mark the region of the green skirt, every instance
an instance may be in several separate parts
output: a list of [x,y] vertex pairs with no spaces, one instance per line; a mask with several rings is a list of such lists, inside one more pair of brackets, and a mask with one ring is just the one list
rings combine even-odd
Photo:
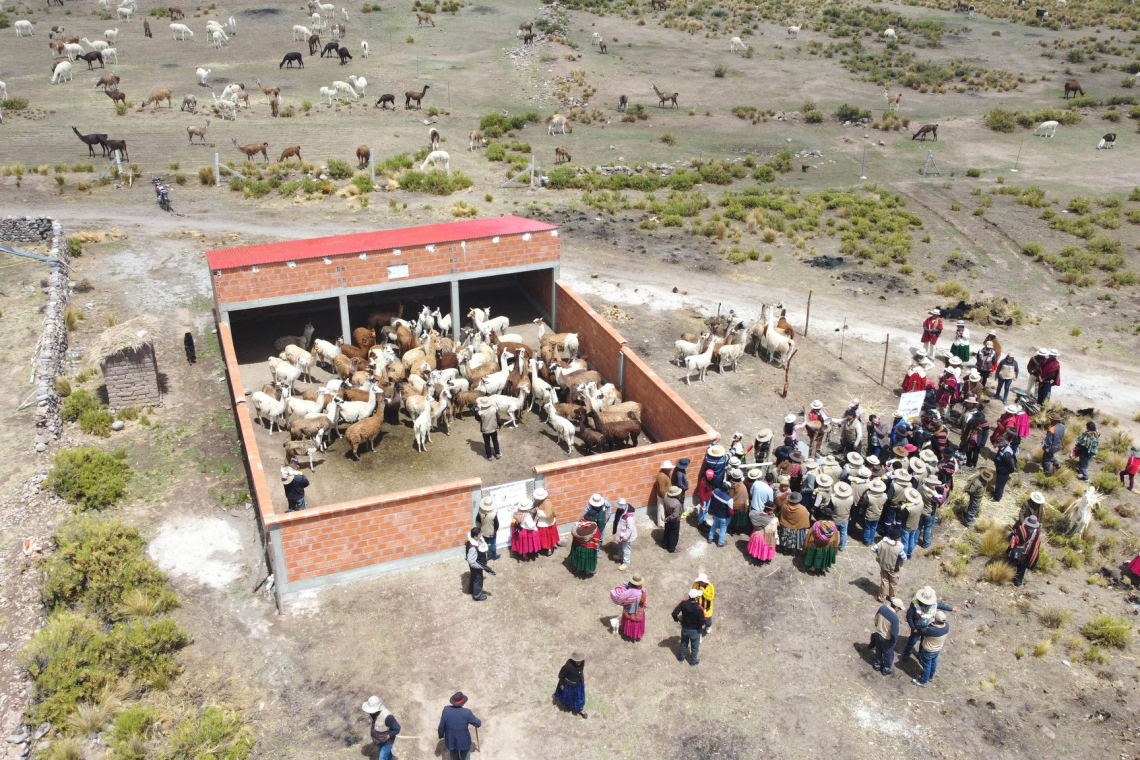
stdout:
[[837,557],[837,549],[832,547],[809,547],[805,548],[803,560],[805,567],[812,569],[823,571],[835,564]]
[[750,535],[752,530],[752,526],[749,517],[749,511],[738,508],[734,513],[728,526],[728,532],[735,534],[738,533],[746,533]]
[[569,553],[569,561],[578,571],[588,574],[595,574],[597,566],[597,550],[588,548],[576,543],[574,543]]
[[970,358],[970,346],[967,344],[959,344],[955,345],[951,345],[950,351],[951,355],[958,357],[964,364],[969,362]]

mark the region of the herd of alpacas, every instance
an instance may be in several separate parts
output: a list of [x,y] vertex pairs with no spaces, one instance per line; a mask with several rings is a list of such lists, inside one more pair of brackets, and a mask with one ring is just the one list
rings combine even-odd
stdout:
[[728,366],[735,370],[745,351],[750,350],[759,357],[762,351],[769,360],[784,368],[795,349],[794,330],[786,319],[786,311],[781,303],[774,306],[762,304],[759,317],[750,325],[736,318],[735,312],[731,311],[726,315],[717,315],[706,320],[706,329],[699,334],[685,333],[675,343],[674,363],[686,368],[685,381],[689,385],[694,372],[703,383],[708,370],[715,364],[722,375]]
[[[311,322],[299,336],[283,336],[275,341],[269,363],[273,381],[249,395],[250,416],[266,425],[271,435],[278,429],[290,432],[285,445],[285,462],[307,458],[311,470],[315,454],[326,450],[334,439],[345,440],[345,455],[360,460],[363,446],[371,451],[388,426],[410,423],[417,451],[425,452],[436,429],[449,435],[452,424],[467,412],[474,418],[478,404],[493,404],[505,426],[518,427],[526,413],[539,409],[559,445],[565,445],[570,456],[577,445],[584,454],[637,445],[642,433],[640,403],[622,401],[621,394],[596,371],[589,369],[575,333],[549,333],[538,319],[538,345],[527,344],[519,334],[507,332],[511,325],[505,316],[492,317],[488,308],[471,308],[467,314],[471,325],[462,329],[459,344],[452,339],[452,315],[424,306],[414,319],[405,319],[402,301],[393,311],[374,311],[363,326],[354,328],[350,344],[341,337],[334,342],[315,338]],[[332,378],[311,387],[298,386],[299,380],[314,382],[315,373],[327,372]]]

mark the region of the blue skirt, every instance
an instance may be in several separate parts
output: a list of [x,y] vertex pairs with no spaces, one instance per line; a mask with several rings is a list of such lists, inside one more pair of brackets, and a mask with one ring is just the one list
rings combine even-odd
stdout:
[[556,690],[555,695],[556,700],[566,709],[576,712],[581,711],[584,707],[586,702],[584,683],[580,683],[576,685],[567,685],[565,688]]

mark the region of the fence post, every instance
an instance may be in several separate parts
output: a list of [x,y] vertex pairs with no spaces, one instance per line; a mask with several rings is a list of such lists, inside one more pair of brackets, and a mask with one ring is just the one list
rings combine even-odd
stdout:
[[215,163],[214,167],[215,179],[215,186],[220,188],[220,178],[219,159],[219,155],[216,151],[215,156]]
[[890,335],[887,333],[886,339],[883,364],[880,385],[885,387],[885,375],[889,351]]
[[812,295],[812,291],[809,290],[809,293],[807,303],[804,332],[804,336],[807,337],[808,333],[808,329],[810,321],[811,301]]
[[845,316],[843,325],[841,331],[841,346],[839,354],[840,361],[843,357],[843,352],[845,340],[845,336],[847,329],[847,320]]

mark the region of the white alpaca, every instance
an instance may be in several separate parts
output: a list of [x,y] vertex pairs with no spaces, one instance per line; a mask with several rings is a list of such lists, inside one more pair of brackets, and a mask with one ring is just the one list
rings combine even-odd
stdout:
[[16,32],[16,36],[19,38],[26,36],[34,36],[34,28],[31,22],[26,20],[19,20],[15,22],[14,27]]
[[349,15],[346,9],[342,7],[341,12],[342,17],[343,21],[347,23],[350,19],[349,20]]
[[450,313],[444,316],[438,306],[436,307],[432,314],[437,327],[442,334],[450,334],[452,326],[452,318]]
[[361,55],[365,58],[369,57],[370,53],[370,47],[367,41],[362,40],[360,45],[361,49]]
[[319,7],[322,12],[329,14],[333,13],[335,10],[335,4],[326,4],[317,2],[317,7]]
[[236,36],[236,19],[232,16],[227,19],[227,24],[229,27],[231,36]]
[[510,325],[509,318],[502,316],[490,318],[490,308],[483,308],[473,307],[469,310],[468,315],[477,331],[486,339],[492,330],[501,335]]
[[169,25],[172,32],[172,39],[179,40],[179,35],[181,35],[181,40],[185,41],[188,34],[190,38],[194,38],[194,33],[189,27],[184,24],[178,23],[173,23]]
[[730,53],[735,53],[738,49],[742,51],[746,50],[746,46],[743,42],[740,37],[733,37],[730,41]]
[[413,422],[413,427],[416,447],[422,454],[426,449],[426,443],[430,441],[431,419],[431,407],[430,403],[425,403],[422,410]]
[[219,30],[213,30],[208,33],[215,48],[220,49],[227,38],[225,37],[224,33]]
[[556,114],[551,117],[548,129],[548,134],[552,136],[556,134],[566,134],[568,130],[572,132],[572,127],[568,126],[567,116]]
[[212,70],[199,67],[196,71],[196,75],[198,79],[200,85],[208,86],[208,78]]
[[361,76],[349,75],[348,80],[354,90],[358,91],[361,96],[366,96],[366,89],[368,82],[366,78]]
[[330,88],[322,86],[319,90],[321,97],[328,98],[328,103],[331,107],[333,97],[337,95],[337,92],[335,88]]
[[313,33],[309,28],[299,25],[293,25],[293,41],[304,41],[311,37]]
[[896,31],[892,28],[887,28],[883,33],[885,38],[890,41],[897,41],[897,36]]
[[689,341],[681,340],[675,341],[675,347],[676,351],[674,361],[679,365],[683,364],[687,357],[701,353],[706,344],[704,343],[710,338],[710,333],[704,332],[699,337],[698,341],[695,343]]
[[64,77],[66,77],[67,81],[72,81],[72,64],[68,61],[61,61],[55,66],[51,80],[51,84],[55,84],[63,81]]
[[0,80],[0,100],[5,100],[9,98],[8,92],[6,87],[6,83]]
[[897,111],[901,102],[902,93],[900,93],[893,95],[888,90],[884,90],[884,95],[888,104],[888,110],[893,111]]
[[101,40],[91,41],[86,37],[84,37],[79,41],[88,45],[93,51],[101,51],[109,47],[109,43]]
[[429,153],[422,165],[420,171],[427,171],[429,166],[434,167],[442,163],[445,172],[449,177],[450,173],[449,155],[446,151],[439,150]]
[[104,34],[105,39],[110,43],[117,43],[117,36],[120,29],[116,28],[112,30],[106,30]]
[[532,396],[531,405],[532,408],[536,405],[544,408],[548,401],[554,400],[552,386],[540,377],[538,373],[538,368],[541,362],[533,358],[528,361],[531,377],[531,392]]
[[573,449],[575,434],[575,427],[573,422],[566,418],[558,415],[551,400],[544,407],[547,413],[547,423],[554,429],[557,439],[567,445],[568,454],[573,454]]
[[1034,131],[1034,134],[1050,138],[1054,137],[1056,130],[1059,125],[1059,122],[1055,120],[1050,120],[1041,123]]
[[102,51],[105,63],[118,63],[117,54],[117,50],[114,48],[107,48]]
[[222,100],[236,101],[237,95],[243,91],[244,87],[238,83],[232,83],[223,90],[221,97]]
[[775,328],[777,320],[770,318],[767,323],[767,328],[761,340],[761,344],[768,352],[770,359],[778,361],[777,366],[783,367],[794,348],[794,341]]
[[599,33],[595,32],[592,36],[592,40],[591,42],[592,46],[598,46],[602,41],[602,37]]
[[120,7],[117,9],[118,19],[129,23],[134,12],[131,8],[125,7]]
[[274,381],[282,387],[287,389],[292,393],[294,384],[304,372],[304,368],[293,364],[286,360],[273,356],[268,359],[268,363],[271,371],[274,377]]
[[250,398],[250,406],[260,423],[264,418],[269,418],[270,434],[272,435],[278,427],[284,428],[288,397],[284,395],[280,400],[260,391],[255,391]]
[[712,339],[703,353],[685,357],[684,361],[686,368],[686,385],[690,385],[690,378],[693,371],[695,370],[699,372],[699,378],[700,382],[704,382],[706,373],[711,364],[713,351],[718,343],[718,339]]
[[1082,497],[1072,502],[1064,512],[1065,535],[1082,535],[1089,526],[1094,509],[1099,503],[1099,496],[1094,486],[1089,486]]
[[737,367],[738,361],[743,356],[745,343],[734,343],[736,344],[722,346],[717,353],[718,361],[718,371],[723,374],[726,365],[731,364],[734,371]]
[[83,48],[81,45],[74,43],[65,43],[64,49],[66,57],[71,61],[75,61],[79,55],[85,54]]
[[354,100],[359,99],[359,95],[353,87],[348,82],[342,81],[333,81],[333,86],[338,93],[351,94]]
[[789,26],[787,30],[788,36],[791,38],[797,38],[800,30],[802,26]]

